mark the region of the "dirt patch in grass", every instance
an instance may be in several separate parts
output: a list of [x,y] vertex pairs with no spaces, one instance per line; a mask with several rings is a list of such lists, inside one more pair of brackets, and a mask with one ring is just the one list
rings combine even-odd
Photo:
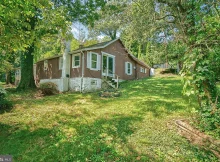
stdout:
[[187,139],[193,144],[200,146],[209,151],[213,152],[219,159],[220,161],[220,140],[216,140],[202,132],[194,128],[185,120],[176,120],[175,124],[177,125],[179,129],[179,133]]

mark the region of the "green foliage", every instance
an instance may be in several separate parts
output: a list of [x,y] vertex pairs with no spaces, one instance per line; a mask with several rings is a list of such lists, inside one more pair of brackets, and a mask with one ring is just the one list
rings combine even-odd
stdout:
[[111,40],[116,39],[117,34],[118,34],[125,24],[124,17],[124,13],[126,8],[127,2],[125,1],[109,1],[103,8],[102,10],[98,10],[97,15],[98,13],[99,19],[89,26],[90,33],[90,37],[91,35],[96,37],[102,35],[108,36]]
[[71,51],[78,49],[80,44],[79,41],[75,40],[77,39],[72,39],[71,44]]
[[[138,50],[139,44],[143,45],[150,41],[151,45],[147,45],[146,52],[146,58],[148,63],[152,64],[154,63],[154,59],[158,57],[163,62],[167,61],[173,66],[179,62],[180,70],[183,66],[182,75],[184,78],[185,83],[183,91],[186,95],[196,94],[198,99],[197,99],[202,111],[202,105],[207,105],[206,109],[210,108],[209,112],[216,113],[219,111],[220,107],[219,102],[220,98],[217,92],[216,84],[219,79],[220,69],[220,46],[219,48],[220,40],[219,30],[220,31],[219,7],[215,1],[207,1],[203,0],[199,1],[178,1],[160,0],[152,1],[138,0],[128,5],[126,19],[129,23],[123,31],[122,36],[128,49],[138,54],[138,51],[142,51],[142,55],[144,50]],[[212,116],[212,120],[219,120],[218,115],[210,114]],[[134,43],[138,44],[133,48]],[[150,47],[155,46],[155,49]]]
[[0,100],[3,100],[5,97],[6,93],[5,89],[0,86]]
[[203,105],[202,107],[202,111],[200,112],[200,116],[199,120],[200,124],[200,128],[205,131],[209,131],[213,136],[218,136],[216,137],[220,138],[220,111],[219,109],[214,112],[212,111],[212,107],[211,107],[208,105]]
[[[31,69],[33,65],[32,57],[34,54],[36,60],[43,57],[37,55],[45,54],[45,53],[49,56],[54,55],[59,49],[61,54],[63,51],[63,43],[65,39],[70,39],[69,35],[71,26],[73,21],[81,21],[84,23],[90,23],[97,19],[96,9],[104,6],[105,2],[104,0],[88,0],[83,2],[78,0],[74,1],[58,0],[48,0],[32,1],[28,2],[24,0],[13,1],[3,0],[0,5],[0,50],[4,52],[13,52],[22,51],[23,55],[21,55],[23,62],[21,62],[21,80],[18,89],[30,88],[34,87],[33,73]],[[44,46],[44,49],[40,48],[47,40],[50,41],[52,39],[48,38],[54,35],[58,36],[61,43],[55,46],[52,46],[56,49],[48,49],[48,46]],[[5,54],[9,55],[8,53]],[[24,59],[29,58],[31,59]]]
[[167,74],[168,73],[177,74],[177,70],[175,69],[169,68],[167,69],[166,69],[160,72],[160,74]]
[[[214,130],[218,131],[220,127],[220,120],[219,116],[220,108],[220,103],[218,91],[216,84],[218,80],[219,76],[220,66],[220,59],[219,50],[220,52],[219,42],[220,38],[218,32],[220,30],[219,15],[215,14],[215,9],[204,2],[194,2],[192,6],[195,8],[192,15],[189,18],[187,22],[191,25],[189,29],[187,29],[188,36],[190,40],[187,49],[187,55],[185,55],[184,68],[182,72],[184,77],[192,76],[193,80],[189,81],[187,78],[185,84],[194,88],[188,88],[191,90],[186,93],[192,93],[197,95],[199,103],[201,107],[201,127],[207,130]],[[207,7],[203,12],[200,7],[204,5]],[[196,32],[196,34],[192,34],[192,32]],[[204,11],[207,9],[209,12]]]
[[41,93],[46,96],[47,95],[53,95],[58,94],[57,85],[55,83],[49,82],[45,82],[47,83],[41,83],[39,88],[41,88],[39,89],[43,92]]
[[6,60],[0,60],[0,73],[4,73],[8,72],[13,69],[13,67],[11,63]]
[[5,110],[7,111],[8,109],[12,108],[12,103],[10,101],[6,100],[6,92],[4,88],[0,86],[0,111]]

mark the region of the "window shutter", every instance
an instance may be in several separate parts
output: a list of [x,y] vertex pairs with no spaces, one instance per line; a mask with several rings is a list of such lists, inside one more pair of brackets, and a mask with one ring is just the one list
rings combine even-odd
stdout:
[[63,57],[60,57],[59,60],[59,69],[62,69],[63,67]]
[[127,73],[128,69],[128,62],[125,62],[125,74],[129,74]]
[[130,75],[134,74],[133,73],[133,67],[131,62],[130,64]]
[[89,51],[87,54],[87,68],[89,68],[90,70],[91,66],[91,53]]
[[97,70],[100,70],[101,68],[101,55],[97,55]]
[[59,61],[58,66],[59,64],[59,69],[61,69],[61,57],[59,57]]
[[75,58],[73,54],[72,57],[72,69],[75,65]]

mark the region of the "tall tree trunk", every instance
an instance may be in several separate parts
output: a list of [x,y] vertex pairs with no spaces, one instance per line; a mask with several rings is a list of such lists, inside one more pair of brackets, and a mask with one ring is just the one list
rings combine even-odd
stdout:
[[10,84],[11,82],[11,72],[9,70],[6,74],[6,84]]
[[142,58],[141,57],[142,50],[142,46],[143,45],[139,44],[138,49],[138,59]]
[[17,88],[17,90],[25,90],[31,88],[36,88],[35,81],[34,82],[33,65],[33,61],[34,57],[33,56],[34,48],[34,44],[30,45],[27,49],[28,50],[23,53],[23,55],[22,53],[20,57],[21,63],[21,79],[19,84]]

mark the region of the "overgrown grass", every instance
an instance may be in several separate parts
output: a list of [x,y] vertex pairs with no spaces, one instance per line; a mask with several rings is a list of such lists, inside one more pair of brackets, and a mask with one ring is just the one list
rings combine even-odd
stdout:
[[134,161],[217,161],[214,155],[196,146],[191,145],[187,140],[178,135],[174,122],[177,119],[182,119],[191,118],[193,110],[197,109],[197,104],[195,98],[189,98],[185,97],[181,94],[182,86],[179,76],[171,77],[155,77],[142,80],[125,82],[122,86],[122,96],[118,98],[100,98],[97,93],[79,94],[81,93],[69,93],[35,99],[33,92],[11,93],[9,97],[14,103],[15,107],[9,112],[1,112],[0,117],[0,154],[8,154],[13,155],[15,161],[29,162],[30,161]]

